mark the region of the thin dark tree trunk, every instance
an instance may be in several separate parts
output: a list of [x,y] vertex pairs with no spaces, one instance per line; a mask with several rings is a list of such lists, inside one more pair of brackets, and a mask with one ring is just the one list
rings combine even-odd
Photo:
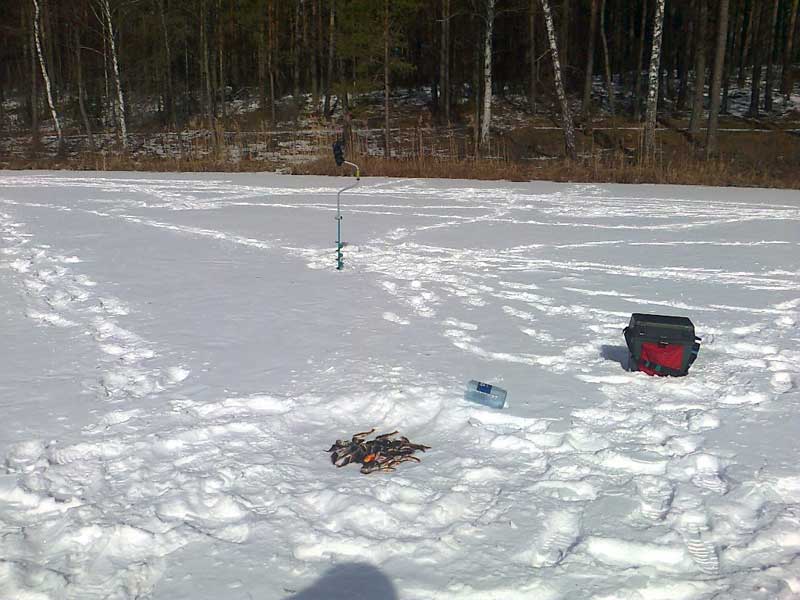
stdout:
[[587,57],[585,73],[584,84],[582,107],[582,112],[585,116],[589,114],[593,79],[595,44],[597,25],[598,0],[591,0],[589,32],[589,37],[587,41]]
[[610,54],[608,48],[607,37],[605,27],[605,12],[606,0],[602,0],[600,10],[600,32],[604,58],[604,69],[609,102],[609,108],[612,115],[615,115],[615,93],[613,83],[613,78],[610,65]]
[[692,5],[689,11],[684,11],[683,17],[684,25],[682,29],[683,39],[680,45],[683,49],[678,62],[678,71],[680,83],[676,108],[679,112],[685,110],[689,88],[689,78],[692,47],[692,42],[695,38],[694,31],[697,27],[697,0]]
[[729,0],[720,0],[717,38],[710,96],[709,118],[706,142],[706,157],[710,158],[718,155],[718,121],[720,102],[720,90],[725,57],[729,12]]
[[753,60],[751,87],[751,96],[748,114],[754,117],[759,117],[760,93],[760,87],[762,70],[763,54],[762,50],[763,38],[763,7],[759,7],[753,6],[755,20],[753,25],[754,33],[754,40],[752,56]]
[[76,74],[78,93],[79,108],[89,144],[89,148],[93,153],[95,150],[95,144],[90,122],[86,108],[85,97],[85,86],[83,81],[80,30],[80,26],[76,25],[73,32],[76,54]]
[[325,117],[329,119],[331,115],[330,107],[330,103],[332,83],[334,78],[335,35],[335,22],[336,0],[331,0],[330,4],[329,21],[329,38],[327,64],[327,70],[326,87],[324,103],[324,111]]
[[31,120],[32,140],[34,149],[38,147],[40,139],[40,132],[38,108],[38,70],[36,44],[33,21],[34,17],[31,11],[30,18],[30,49],[29,53],[30,61],[31,98],[30,96],[31,114]]
[[390,70],[389,57],[390,37],[389,0],[384,0],[384,12],[383,16],[384,36],[384,63],[383,67],[384,83],[384,156],[389,159],[391,153],[390,146]]
[[561,51],[560,61],[562,73],[562,81],[564,81],[565,71],[569,69],[569,57],[568,53],[569,47],[569,23],[571,16],[571,0],[562,0],[562,12],[561,14],[559,47]]
[[319,48],[319,30],[317,26],[318,12],[318,4],[319,0],[310,0],[312,8],[311,23],[311,73],[312,101],[314,114],[318,114],[319,100],[320,95],[319,90],[319,72],[318,61],[319,56],[318,52]]
[[695,46],[694,83],[692,109],[689,125],[689,132],[691,136],[696,136],[699,131],[700,124],[703,116],[705,84],[706,58],[706,43],[708,12],[708,0],[698,0],[697,13],[697,26],[695,30]]
[[300,103],[301,84],[300,81],[300,56],[301,52],[300,47],[300,32],[301,0],[294,0],[294,16],[292,30],[292,71],[293,93],[294,101],[299,107]]
[[634,119],[639,121],[641,117],[642,95],[642,75],[646,30],[647,10],[648,0],[642,0],[642,9],[640,25],[640,41],[638,51],[638,56],[635,74],[634,103]]
[[172,61],[170,43],[165,11],[164,0],[158,0],[158,6],[164,46],[165,56],[165,63],[164,74],[167,88],[165,105],[170,127],[175,127],[176,121],[172,74]]
[[777,24],[779,10],[780,0],[773,0],[773,8],[768,30],[767,34],[769,38],[768,44],[767,63],[767,67],[764,98],[764,108],[766,112],[771,112],[773,107],[774,70],[776,39],[778,33],[776,28]]
[[760,0],[751,0],[748,11],[746,2],[743,7],[744,17],[743,15],[745,31],[744,32],[743,45],[741,49],[738,78],[736,83],[740,88],[745,86],[746,67],[749,63],[751,45],[753,34],[753,22],[758,10],[757,4]]
[[730,83],[732,75],[734,58],[738,49],[737,44],[737,40],[739,45],[743,44],[743,33],[740,26],[743,22],[743,15],[744,9],[739,0],[732,0],[730,21],[735,25],[728,28],[728,39],[726,47],[726,58],[724,65],[722,91],[721,114],[727,114],[729,107],[729,93]]
[[218,92],[222,118],[224,119],[227,114],[226,92],[227,82],[226,84],[225,58],[226,54],[225,39],[225,33],[222,21],[222,0],[217,0],[217,25],[216,29],[217,33],[216,39],[217,41],[216,50],[218,74]]
[[268,29],[267,54],[267,69],[269,85],[270,109],[270,120],[273,127],[276,122],[276,102],[275,79],[274,57],[277,22],[276,24],[274,0],[268,0],[268,16],[269,20]]
[[794,0],[791,7],[788,24],[787,31],[786,43],[783,55],[782,68],[782,78],[781,89],[784,94],[788,97],[791,92],[791,80],[790,75],[791,63],[793,59],[793,54],[796,25],[800,0]]
[[208,19],[208,8],[206,0],[201,0],[200,11],[200,38],[201,66],[204,82],[206,113],[209,127],[215,128],[215,113],[213,101],[213,94],[209,56],[207,23]]
[[538,77],[538,62],[536,52],[536,10],[538,0],[530,0],[529,15],[529,53],[530,61],[529,84],[529,92],[528,99],[531,112],[536,112],[536,101]]
[[442,15],[440,45],[439,84],[439,103],[442,111],[444,123],[450,124],[450,71],[449,67],[450,61],[450,27],[451,11],[450,13],[451,0],[442,0]]

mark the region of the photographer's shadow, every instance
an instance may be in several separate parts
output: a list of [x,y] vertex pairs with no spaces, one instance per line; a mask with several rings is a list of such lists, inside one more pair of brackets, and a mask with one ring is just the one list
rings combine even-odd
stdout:
[[392,583],[379,569],[369,563],[345,563],[331,568],[327,571],[310,587],[286,598],[285,600],[397,600],[398,596]]

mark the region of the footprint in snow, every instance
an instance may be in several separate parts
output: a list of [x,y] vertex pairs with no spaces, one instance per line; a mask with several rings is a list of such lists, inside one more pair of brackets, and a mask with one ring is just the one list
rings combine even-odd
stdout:
[[531,561],[534,567],[538,568],[554,566],[562,562],[577,542],[580,536],[582,527],[579,513],[566,510],[552,512],[542,519],[545,528],[538,534],[533,548],[534,552]]

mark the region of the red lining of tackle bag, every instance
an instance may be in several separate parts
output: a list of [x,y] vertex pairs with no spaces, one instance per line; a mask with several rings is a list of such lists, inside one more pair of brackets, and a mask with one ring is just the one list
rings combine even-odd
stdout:
[[645,361],[657,365],[675,370],[681,370],[684,353],[684,346],[676,344],[662,344],[650,342],[643,342],[641,348],[641,355],[639,363],[639,370],[650,375],[666,375],[666,373],[660,373],[653,369],[645,366]]

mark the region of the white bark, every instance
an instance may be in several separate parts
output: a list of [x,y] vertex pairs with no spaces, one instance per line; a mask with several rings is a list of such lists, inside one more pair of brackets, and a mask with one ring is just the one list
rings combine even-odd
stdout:
[[663,31],[665,0],[656,0],[656,8],[654,19],[653,38],[649,74],[648,96],[646,114],[644,148],[646,155],[652,156],[655,151],[655,135],[659,81],[659,77]]
[[39,24],[40,14],[40,8],[38,0],[33,0],[35,12],[34,19],[34,33],[36,48],[42,75],[44,81],[49,108],[53,119],[57,134],[59,149],[61,149],[63,142],[63,137],[60,122],[56,112],[52,95],[50,80],[47,71],[42,51],[41,44]]
[[561,106],[562,118],[562,126],[565,138],[565,147],[567,156],[574,161],[577,157],[574,128],[571,112],[566,95],[562,78],[557,44],[551,10],[548,0],[540,0],[544,14],[552,56],[556,92]]
[[485,29],[483,59],[484,73],[483,77],[484,81],[483,110],[480,132],[480,138],[479,143],[481,147],[485,148],[488,142],[491,119],[492,89],[492,41],[494,18],[495,0],[486,0]]
[[110,9],[109,0],[102,0],[102,7],[105,20],[105,27],[111,52],[115,83],[117,93],[116,104],[116,110],[121,139],[123,147],[127,147],[127,131],[125,117],[125,107],[115,42],[114,37],[114,32]]

